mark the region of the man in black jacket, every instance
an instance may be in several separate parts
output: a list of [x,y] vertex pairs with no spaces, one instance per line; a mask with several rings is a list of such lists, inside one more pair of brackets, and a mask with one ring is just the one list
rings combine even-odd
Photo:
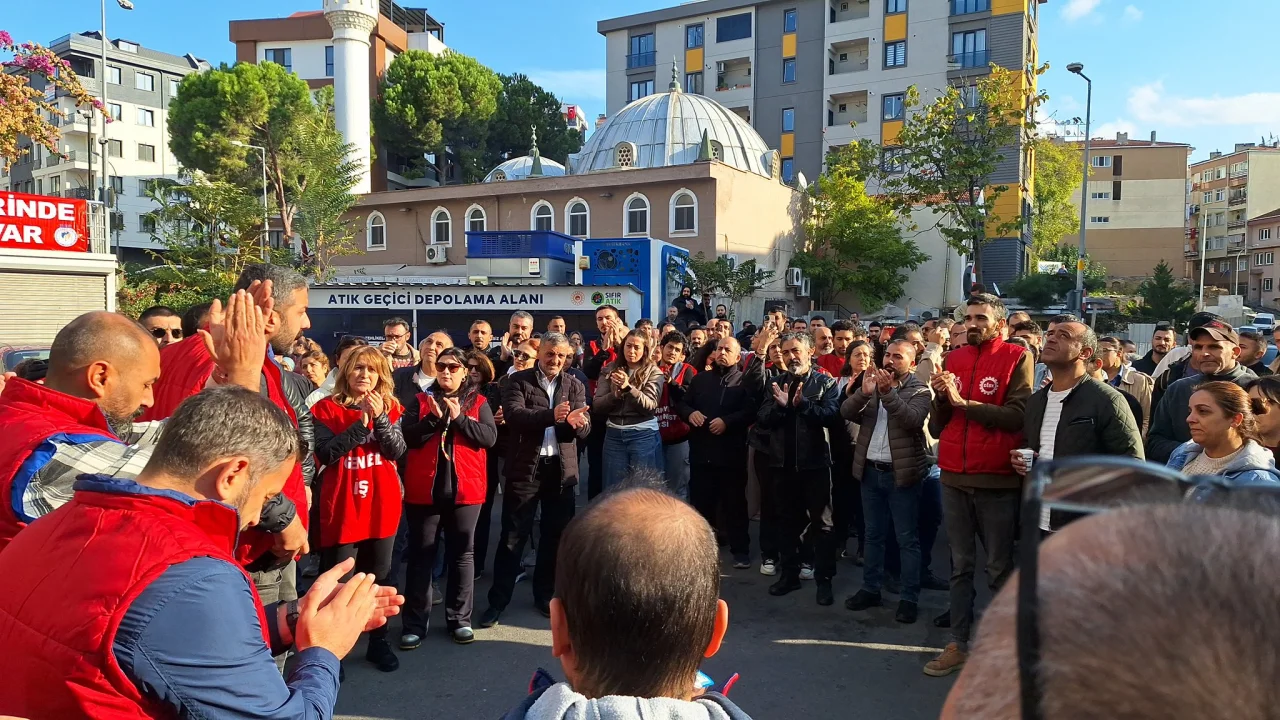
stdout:
[[1151,350],[1145,355],[1132,363],[1134,369],[1150,376],[1155,377],[1156,368],[1164,357],[1169,352],[1176,346],[1177,336],[1172,326],[1166,322],[1157,324],[1151,340]]
[[746,493],[747,473],[747,431],[759,405],[759,398],[740,367],[741,347],[736,338],[728,337],[719,340],[718,349],[712,356],[713,370],[695,375],[688,390],[677,404],[676,411],[690,426],[690,502],[713,527],[718,528],[727,539],[735,568],[743,569],[751,567]]
[[781,596],[800,588],[800,544],[802,535],[813,545],[817,604],[830,605],[833,601],[831,582],[836,570],[836,550],[832,519],[831,455],[825,430],[839,414],[839,390],[835,379],[819,371],[812,363],[813,337],[805,332],[788,332],[781,337],[781,353],[786,372],[769,383],[757,417],[758,426],[770,433],[771,461],[777,476],[775,480],[782,509],[781,561],[783,566],[780,579],[769,588],[770,595]]
[[480,628],[494,627],[513,595],[525,543],[531,534],[536,511],[541,504],[541,521],[533,588],[535,607],[545,616],[550,617],[549,604],[554,593],[555,562],[560,536],[575,512],[574,486],[578,483],[577,440],[586,438],[591,428],[584,384],[565,371],[574,352],[566,336],[551,332],[542,337],[537,367],[513,374],[503,394],[503,414],[509,429],[511,445],[506,458],[500,540],[494,561],[494,581],[488,596],[489,606],[478,622]]
[[[627,327],[620,317],[616,308],[607,304],[599,307],[594,317],[601,338],[589,342],[583,357],[583,372],[587,378],[587,399],[593,398],[596,384],[604,367],[616,360],[620,353],[623,341],[628,331]],[[588,475],[588,500],[592,499],[603,490],[603,447],[606,429],[605,417],[597,415],[592,418],[591,431],[587,439]]]
[[499,344],[488,350],[488,354],[495,370],[495,377],[500,377],[508,372],[512,364],[512,352],[532,336],[534,323],[532,315],[525,311],[521,310],[513,313],[509,321],[508,332],[503,335]]

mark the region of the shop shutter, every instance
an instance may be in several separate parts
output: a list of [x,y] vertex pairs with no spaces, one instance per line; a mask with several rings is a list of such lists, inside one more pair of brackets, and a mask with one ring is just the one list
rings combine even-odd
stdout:
[[0,270],[0,345],[49,345],[59,330],[76,317],[91,310],[106,308],[106,277],[99,275],[81,275],[73,274],[57,275]]

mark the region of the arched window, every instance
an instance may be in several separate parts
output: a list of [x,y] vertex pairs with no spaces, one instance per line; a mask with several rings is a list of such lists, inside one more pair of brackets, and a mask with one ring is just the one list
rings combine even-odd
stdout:
[[477,205],[473,205],[468,211],[467,216],[467,230],[471,232],[484,232],[486,229],[486,215],[484,209]]
[[367,222],[366,244],[369,251],[383,250],[386,249],[386,224],[384,216],[379,212],[372,212],[369,216]]
[[724,160],[724,147],[719,141],[713,140],[711,142],[713,156],[715,160],[723,162]]
[[508,178],[507,177],[505,171],[501,170],[495,170],[492,175],[491,180],[495,182],[504,181]]
[[439,208],[432,214],[432,244],[451,244],[451,217],[448,211],[443,208]]
[[650,209],[648,199],[643,195],[638,193],[629,197],[625,205],[625,235],[647,235],[649,231],[649,215]]
[[552,207],[544,201],[539,201],[533,208],[531,214],[531,229],[535,231],[542,231],[549,232],[554,230],[553,211]]
[[690,190],[681,189],[672,196],[670,211],[670,233],[674,235],[695,235],[697,231],[697,198]]
[[581,238],[589,237],[589,207],[586,202],[578,198],[573,198],[568,204],[566,210],[566,225],[569,235]]
[[623,141],[618,144],[615,149],[615,166],[621,168],[634,166],[636,157],[636,148],[631,142]]

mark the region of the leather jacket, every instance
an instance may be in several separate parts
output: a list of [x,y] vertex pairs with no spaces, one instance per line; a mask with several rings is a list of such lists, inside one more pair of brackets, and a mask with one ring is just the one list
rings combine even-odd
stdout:
[[296,416],[299,435],[307,445],[308,451],[302,466],[303,480],[310,487],[316,477],[315,439],[313,419],[306,401],[309,394],[314,389],[305,377],[291,372],[282,372],[282,389]]
[[[799,376],[786,372],[767,382],[765,394],[757,418],[757,428],[768,432],[771,467],[794,470],[814,470],[831,467],[831,453],[826,431],[839,416],[841,396],[836,380],[812,365],[807,375]],[[792,398],[798,390],[802,395],[798,404],[788,403],[784,408],[775,401],[772,388],[792,386],[796,382],[802,383],[799,389],[792,387]],[[788,449],[787,443],[795,443]]]

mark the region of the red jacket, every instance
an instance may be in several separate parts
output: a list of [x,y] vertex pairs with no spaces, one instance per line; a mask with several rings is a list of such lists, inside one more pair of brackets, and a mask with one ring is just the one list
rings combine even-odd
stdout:
[[40,447],[48,440],[56,436],[71,442],[119,441],[110,427],[105,416],[95,403],[58,392],[39,384],[15,378],[8,381],[0,398],[0,551],[26,524],[25,520],[14,513],[13,494],[15,482],[25,485],[52,456],[52,447]]
[[[671,383],[664,378],[663,388],[655,415],[658,421],[661,438],[664,445],[678,444],[687,440],[691,430],[690,426],[674,411],[674,403],[671,397]],[[681,362],[674,378],[676,385],[686,389],[697,372],[690,364]],[[663,371],[665,378],[672,378],[671,371],[675,368],[665,368]]]
[[[942,470],[953,473],[979,475],[1014,475],[1009,452],[1022,446],[1023,432],[997,429],[969,419],[964,411],[956,410],[951,415],[939,438],[938,464]],[[957,376],[960,394],[964,399],[1003,406],[1013,373],[1025,349],[997,337],[977,347],[967,345],[954,349],[946,358],[945,369]]]
[[[318,501],[320,510],[320,548],[394,536],[399,526],[403,494],[394,458],[383,458],[377,438],[371,433],[368,440],[326,467],[323,471]],[[323,398],[312,407],[313,420],[324,425],[337,436],[362,420],[362,410],[341,406],[331,398]],[[403,411],[398,404],[386,414],[392,424],[398,421]]]
[[[459,433],[453,433],[451,440],[451,449],[457,480],[456,505],[475,505],[485,503],[487,489],[487,450]],[[405,463],[405,503],[417,505],[434,505],[433,494],[440,448],[443,434],[438,428],[422,447],[408,450]],[[479,421],[481,408],[487,401],[484,396],[476,394],[471,404],[464,411],[465,415],[475,421]],[[428,393],[421,393],[417,396],[419,405],[426,413]]]
[[817,356],[815,360],[816,364],[828,374],[834,377],[841,377],[841,372],[845,363],[845,359],[834,352]]
[[[154,405],[142,416],[146,420],[158,420],[170,417],[182,401],[204,389],[213,373],[215,363],[201,337],[197,334],[161,349],[161,377],[154,387]],[[296,426],[297,420],[296,414],[284,394],[282,383],[282,369],[269,357],[264,357],[263,371],[269,399],[286,413]],[[241,543],[236,556],[247,565],[274,547],[274,537],[267,533],[251,528],[241,534]],[[283,489],[283,494],[293,502],[297,509],[297,515],[305,528],[310,520],[301,465],[296,465]]]
[[[218,502],[185,500],[131,483],[95,477],[79,480],[73,500],[20,533],[0,556],[0,574],[7,590],[0,593],[0,680],[0,712],[28,718],[82,718],[109,719],[165,717],[169,714],[146,699],[120,669],[111,652],[118,626],[134,600],[169,567],[197,557],[212,557],[239,566],[233,555],[240,521],[235,510]],[[266,642],[267,619],[250,578],[246,575]]]

